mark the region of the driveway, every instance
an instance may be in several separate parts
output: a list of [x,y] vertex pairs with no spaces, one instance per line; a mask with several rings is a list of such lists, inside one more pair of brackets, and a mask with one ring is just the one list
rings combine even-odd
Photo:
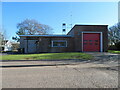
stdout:
[[[118,86],[118,62],[120,55],[116,54],[104,53],[88,53],[95,56],[94,60],[66,60],[46,61],[22,61],[22,62],[15,60],[17,61],[6,62],[2,62],[4,67],[2,69],[2,87],[5,88],[117,88]],[[19,66],[24,65],[21,67]]]

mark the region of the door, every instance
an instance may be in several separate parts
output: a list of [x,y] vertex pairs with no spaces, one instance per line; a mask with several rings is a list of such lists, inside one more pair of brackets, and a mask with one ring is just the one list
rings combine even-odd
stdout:
[[37,46],[36,41],[38,40],[28,40],[28,50],[27,48],[29,54],[30,53],[36,53],[37,51]]
[[94,51],[95,52],[99,52],[100,50],[100,33],[83,33],[83,51],[88,52]]

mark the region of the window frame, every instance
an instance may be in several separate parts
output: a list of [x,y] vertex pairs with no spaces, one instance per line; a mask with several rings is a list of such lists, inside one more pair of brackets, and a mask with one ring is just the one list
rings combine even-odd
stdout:
[[[52,47],[67,47],[67,40],[52,40],[51,43],[52,41],[51,46]],[[65,46],[53,46],[54,41],[55,42],[65,42]]]

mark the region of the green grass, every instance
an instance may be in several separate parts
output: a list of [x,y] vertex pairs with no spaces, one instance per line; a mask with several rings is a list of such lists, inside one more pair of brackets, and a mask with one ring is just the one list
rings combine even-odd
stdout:
[[120,51],[110,50],[108,50],[108,52],[113,53],[120,54]]
[[47,59],[52,60],[67,59],[91,59],[94,57],[88,54],[82,53],[45,53],[43,54],[26,54],[12,55],[6,55],[2,56],[2,60],[43,60]]

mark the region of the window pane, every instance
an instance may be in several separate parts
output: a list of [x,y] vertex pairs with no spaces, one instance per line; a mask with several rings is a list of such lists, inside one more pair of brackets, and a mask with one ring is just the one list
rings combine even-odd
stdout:
[[84,42],[87,42],[87,40],[84,40]]
[[87,45],[87,43],[84,43],[84,45]]
[[64,42],[59,42],[60,46],[66,46],[66,43]]
[[98,40],[95,40],[95,42],[98,42]]
[[98,43],[95,43],[95,45],[98,45]]
[[89,42],[92,42],[92,40],[89,40]]
[[59,43],[55,42],[54,41],[53,46],[58,46],[58,44]]
[[92,45],[92,43],[89,44]]
[[53,41],[53,47],[66,47],[66,41]]

